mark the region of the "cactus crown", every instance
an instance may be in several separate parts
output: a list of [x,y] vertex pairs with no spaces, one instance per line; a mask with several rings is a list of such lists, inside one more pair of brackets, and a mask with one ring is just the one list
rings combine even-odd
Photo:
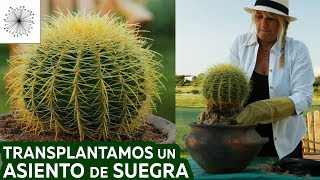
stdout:
[[27,129],[39,132],[49,129],[62,130],[66,132],[79,134],[81,141],[85,138],[111,140],[120,140],[124,137],[132,139],[143,123],[145,114],[150,112],[150,108],[154,107],[153,98],[159,98],[159,91],[161,87],[159,68],[161,68],[160,62],[155,59],[156,53],[150,50],[145,38],[137,36],[138,30],[114,16],[106,15],[102,17],[98,14],[83,15],[72,13],[65,16],[61,14],[56,17],[52,17],[42,28],[41,45],[25,45],[17,52],[17,56],[10,58],[10,64],[11,68],[8,75],[12,77],[9,81],[9,89],[13,110],[19,119],[27,125]]
[[250,91],[250,86],[249,81],[247,77],[243,71],[238,67],[233,65],[227,64],[222,64],[214,66],[207,71],[206,76],[203,83],[203,88],[202,92],[207,102],[207,106],[214,108],[221,112],[223,109],[228,108],[227,109],[240,107],[245,100],[246,100],[249,95]]

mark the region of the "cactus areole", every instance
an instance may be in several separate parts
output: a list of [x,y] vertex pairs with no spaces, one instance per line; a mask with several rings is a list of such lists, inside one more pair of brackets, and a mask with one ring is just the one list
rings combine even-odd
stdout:
[[8,85],[11,96],[11,103],[16,116],[26,125],[26,129],[38,132],[44,131],[49,128],[57,131],[62,130],[66,132],[79,134],[81,141],[87,137],[96,140],[122,140],[122,138],[134,138],[137,131],[144,122],[145,113],[149,113],[154,104],[154,98],[159,98],[160,80],[161,75],[159,72],[160,64],[156,59],[156,53],[150,50],[145,38],[137,36],[138,30],[134,26],[121,21],[114,16],[106,15],[102,17],[98,14],[83,15],[71,13],[65,16],[61,14],[48,20],[42,28],[41,45],[23,45],[14,57],[9,60],[11,68],[9,72],[10,79]]
[[241,111],[242,105],[248,97],[250,92],[250,86],[249,81],[246,75],[239,67],[229,64],[220,64],[213,67],[209,68],[204,79],[202,93],[206,100],[207,105],[205,110],[203,114],[199,117],[201,121],[206,121],[210,118],[210,122],[214,123],[218,120],[221,123],[232,124],[232,122],[221,122],[224,120],[229,121]]

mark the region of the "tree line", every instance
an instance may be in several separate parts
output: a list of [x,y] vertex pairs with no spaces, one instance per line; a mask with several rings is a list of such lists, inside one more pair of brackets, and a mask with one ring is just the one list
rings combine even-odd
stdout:
[[[203,73],[201,73],[196,76],[188,75],[178,75],[174,76],[176,77],[175,83],[176,81],[176,86],[193,86],[195,87],[200,86],[200,85],[202,82],[205,76],[205,74]],[[189,80],[189,77],[191,77],[191,80]]]
[[315,81],[313,85],[314,87],[315,92],[320,92],[320,75],[318,75],[315,79]]

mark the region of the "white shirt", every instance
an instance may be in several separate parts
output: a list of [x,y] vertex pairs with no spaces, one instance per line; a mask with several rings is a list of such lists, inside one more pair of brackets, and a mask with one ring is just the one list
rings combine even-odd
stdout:
[[[279,64],[281,53],[281,46],[276,42],[270,51],[269,64],[269,74],[268,78],[269,84],[269,94],[271,98],[286,96],[293,100],[297,115],[294,115],[279,121],[272,124],[275,148],[280,159],[292,152],[301,140],[306,132],[306,127],[303,118],[303,111],[308,109],[311,105],[313,92],[313,84],[315,79],[311,61],[308,50],[305,44],[299,41],[286,37],[285,54],[285,64],[281,69]],[[255,67],[259,45],[256,34],[254,33],[247,33],[237,37],[231,47],[228,61],[231,63],[241,67],[250,79]]]

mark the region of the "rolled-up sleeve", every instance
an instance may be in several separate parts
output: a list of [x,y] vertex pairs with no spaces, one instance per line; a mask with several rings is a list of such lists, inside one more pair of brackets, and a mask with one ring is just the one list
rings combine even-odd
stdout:
[[311,107],[312,102],[313,88],[313,84],[315,80],[315,78],[310,57],[309,52],[305,44],[301,43],[300,43],[298,47],[298,52],[297,50],[296,58],[293,62],[293,65],[291,73],[291,81],[290,83],[292,91],[290,96],[288,98],[292,99],[295,105],[297,115],[301,114],[305,110],[306,110]]

